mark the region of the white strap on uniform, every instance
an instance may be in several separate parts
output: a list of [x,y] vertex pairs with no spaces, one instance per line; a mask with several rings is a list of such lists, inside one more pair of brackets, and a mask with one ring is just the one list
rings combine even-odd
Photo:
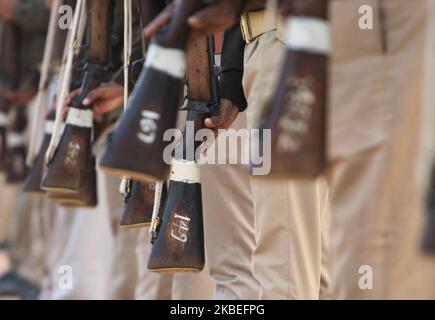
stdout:
[[328,54],[331,50],[330,27],[329,23],[325,20],[311,17],[290,16],[287,21],[287,30],[286,43],[287,47],[295,50],[299,50],[322,54]]
[[83,27],[86,15],[86,0],[77,0],[77,2],[74,14],[72,28],[69,33],[68,36],[64,54],[65,59],[62,64],[64,64],[59,83],[59,89],[57,97],[56,113],[56,117],[53,132],[48,150],[46,155],[47,159],[51,159],[53,156],[61,137],[62,122],[63,109],[70,85],[75,48],[81,44],[79,37],[80,35],[80,30],[84,29]]
[[[128,92],[129,76],[129,68],[131,55],[132,41],[132,4],[131,0],[125,0],[124,3],[124,67],[123,65],[124,71],[124,110],[126,109],[127,103],[129,91]],[[124,195],[126,188],[131,179],[127,177],[123,177],[120,184],[119,189],[120,193]]]
[[170,181],[176,181],[191,184],[200,183],[200,174],[199,165],[195,161],[179,160],[173,159],[172,163]]
[[26,163],[29,167],[32,166],[36,153],[36,146],[38,138],[38,132],[40,132],[43,126],[45,115],[45,110],[48,100],[48,87],[50,64],[52,59],[55,36],[59,29],[58,26],[58,13],[62,0],[54,0],[51,10],[48,32],[44,52],[41,70],[41,78],[39,83],[39,87],[34,108],[35,108],[35,115],[31,125],[31,132]]
[[162,181],[157,181],[155,187],[154,202],[153,207],[153,211],[152,215],[151,226],[148,233],[152,234],[156,231],[157,225],[157,220],[160,210],[161,205],[164,182]]
[[186,56],[183,50],[163,47],[155,43],[152,43],[149,48],[147,54],[145,64],[146,67],[151,67],[155,69],[165,73],[175,78],[184,79],[186,72]]
[[124,3],[124,67],[124,109],[126,108],[128,96],[129,71],[129,67],[131,55],[132,39],[132,4],[131,0],[125,0]]

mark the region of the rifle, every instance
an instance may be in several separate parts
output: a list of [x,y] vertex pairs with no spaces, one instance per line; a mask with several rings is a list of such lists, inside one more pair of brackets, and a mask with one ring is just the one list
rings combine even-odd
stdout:
[[65,206],[74,207],[87,207],[91,208],[96,206],[98,204],[97,189],[97,184],[96,161],[94,156],[92,156],[90,162],[90,173],[88,177],[86,182],[88,190],[81,192],[77,194],[72,193],[52,192],[47,192],[47,199],[54,201],[61,205]]
[[[270,129],[272,134],[271,147],[272,151],[271,156],[272,161],[270,175],[275,176],[288,176],[296,175],[317,176],[322,172],[326,164],[327,74],[330,36],[328,22],[328,0],[287,0],[283,2],[288,14],[287,22],[288,27],[283,67],[275,93],[270,104],[265,105],[259,125],[260,131],[259,150],[265,150],[262,144],[263,130]],[[251,167],[257,166],[251,163]]]
[[[177,114],[176,109],[181,97],[186,62],[185,49],[190,30],[187,23],[187,18],[203,6],[203,0],[181,0],[176,2],[173,16],[168,25],[155,36],[149,48],[143,70],[128,102],[126,110],[121,118],[119,125],[115,131],[110,145],[106,150],[100,162],[100,167],[109,173],[117,175],[130,177],[142,181],[160,181],[166,179],[170,169],[169,165],[163,161],[163,151],[168,142],[163,141],[164,132],[168,129],[175,127]],[[126,157],[132,153],[135,157]]]
[[13,109],[13,116],[12,121],[8,129],[6,139],[7,143],[6,166],[6,181],[9,183],[16,183],[21,182],[25,179],[27,174],[26,159],[26,149],[24,133],[27,125],[27,119],[25,107],[17,107]]
[[[54,70],[54,64],[60,62],[66,54],[65,46],[67,33],[65,30],[61,30],[58,26],[59,10],[60,6],[72,1],[55,0],[51,6],[50,20],[45,43],[44,52],[41,68],[38,90],[35,100],[35,115],[32,120],[27,158],[27,164],[30,168],[29,173],[24,183],[23,191],[30,194],[41,195],[46,193],[40,186],[45,168],[45,155],[48,149],[53,131],[56,111],[55,108],[47,114],[46,111],[48,103],[49,107],[54,101],[54,93],[50,92],[50,79]],[[43,137],[38,152],[36,148],[38,140],[38,131],[43,131]]]
[[[148,264],[148,270],[158,272],[199,271],[203,269],[205,261],[201,186],[199,169],[194,153],[187,151],[193,146],[193,151],[197,149],[202,142],[193,141],[195,137],[190,137],[186,130],[183,135],[182,143],[183,155],[181,159],[174,158],[172,166],[168,195],[164,207],[161,228],[154,242]],[[195,133],[204,127],[204,120],[209,116],[218,114],[217,109],[219,105],[218,82],[214,58],[214,37],[200,37],[189,42],[188,53],[188,86],[187,121],[192,121]]]
[[[151,222],[154,203],[155,183],[150,183],[134,180],[127,178],[129,179],[123,179],[120,189],[124,199],[124,206],[121,215],[120,225],[126,227],[134,227],[149,226]],[[141,26],[147,26],[165,6],[165,1],[152,1],[142,0],[138,2],[139,8]],[[148,46],[143,46],[145,56]]]
[[44,173],[45,165],[45,155],[47,151],[49,145],[54,124],[55,114],[55,109],[46,116],[44,136],[38,153],[34,162],[24,183],[23,191],[27,193],[39,195],[40,194],[44,194],[45,192],[40,186],[42,178]]
[[[8,90],[16,89],[19,81],[19,65],[18,61],[19,51],[19,32],[16,26],[11,23],[1,22],[0,31],[0,88],[0,92]],[[2,94],[0,97],[0,170],[4,170],[6,163],[6,156],[8,147],[7,144],[7,137],[8,115],[10,108],[4,96]]]
[[435,254],[435,163],[432,168],[431,180],[430,182],[429,189],[427,194],[426,203],[426,220],[423,232],[422,245],[422,250],[429,254]]
[[134,180],[127,180],[128,185],[124,188],[127,192],[124,196],[124,205],[121,216],[120,225],[126,227],[136,227],[149,226],[151,223],[153,209],[154,205],[155,187],[155,183],[145,183]]
[[41,183],[41,188],[50,192],[49,197],[59,199],[58,195],[62,194],[61,200],[66,199],[70,202],[81,205],[93,199],[96,175],[92,148],[94,128],[92,107],[85,107],[82,103],[89,92],[100,84],[109,73],[112,67],[111,41],[113,20],[113,0],[90,0],[89,2],[87,38],[89,43],[85,56],[85,61],[81,86],[78,94],[72,101],[68,114],[65,127],[58,146],[52,158],[48,160],[47,169]]

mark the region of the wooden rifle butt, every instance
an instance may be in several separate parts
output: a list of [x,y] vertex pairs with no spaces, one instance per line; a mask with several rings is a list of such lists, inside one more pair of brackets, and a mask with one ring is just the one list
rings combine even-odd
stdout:
[[24,181],[26,177],[27,173],[27,168],[25,162],[26,154],[26,150],[25,146],[22,146],[9,149],[7,154],[6,161],[6,183],[18,183]]
[[[258,150],[260,154],[267,151],[263,144],[263,130],[271,129],[271,170],[267,177],[316,177],[325,170],[327,159],[327,118],[328,62],[330,37],[329,33],[327,0],[314,0],[302,1],[298,0],[290,2],[288,21],[288,34],[286,40],[286,48],[283,61],[282,71],[272,99],[263,110],[262,117],[259,124],[260,134]],[[307,34],[315,33],[316,37],[301,39],[304,35],[297,32],[298,28],[304,28]],[[251,168],[255,168],[255,165],[251,163]]]
[[101,170],[114,175],[131,177],[135,180],[146,182],[164,180],[169,176],[170,166],[163,159],[163,151],[169,142],[163,140],[165,130],[175,128],[177,113],[177,109],[181,96],[182,81],[152,68],[145,68],[142,73],[129,100],[128,105],[117,128],[114,132],[99,164]]
[[[315,177],[322,173],[326,165],[327,128],[326,87],[322,81],[326,81],[326,69],[318,66],[326,67],[327,61],[326,57],[304,53],[302,58],[300,53],[292,51],[287,53],[284,69],[289,72],[283,74],[283,78],[279,83],[270,108],[260,128],[259,150],[264,153],[263,138],[264,130],[271,129],[271,171],[267,177]],[[297,100],[297,95],[305,95],[309,98],[313,97],[313,103],[308,107],[310,111],[296,110],[297,106],[290,101],[292,93]],[[302,112],[310,115],[309,119],[302,115],[297,113]],[[308,132],[299,132],[307,127]]]
[[51,135],[46,133],[44,136],[40,149],[33,165],[29,171],[23,187],[23,192],[36,195],[42,195],[46,193],[41,187],[41,181],[44,173],[45,165],[45,155],[49,146]]
[[92,146],[91,142],[92,128],[79,127],[73,125],[67,124],[62,135],[59,145],[52,159],[47,163],[47,167],[41,183],[41,188],[46,191],[53,193],[69,193],[76,194],[86,187],[91,169],[89,165],[92,154]]
[[[205,5],[202,0],[182,0],[175,2],[174,13],[167,26],[157,33],[148,50],[144,68],[127,105],[126,110],[121,119],[118,127],[113,136],[112,142],[106,150],[100,163],[101,168],[111,174],[131,177],[136,180],[143,181],[159,181],[167,179],[170,170],[169,165],[163,161],[163,151],[168,142],[163,141],[163,134],[167,129],[175,128],[177,111],[181,96],[186,64],[185,49],[191,30],[187,22],[189,16]],[[136,157],[124,157],[130,154]]]
[[13,119],[6,136],[7,151],[6,158],[6,183],[14,183],[23,182],[25,179],[27,174],[26,157],[25,132],[27,124],[27,117],[24,108],[17,108],[13,110]]
[[42,178],[44,174],[46,166],[46,153],[48,149],[50,143],[55,117],[55,110],[51,110],[48,114],[45,120],[44,135],[37,155],[24,183],[23,192],[36,195],[42,195],[46,192],[41,188],[41,184]]
[[77,207],[96,207],[98,203],[97,190],[97,173],[95,169],[96,161],[94,157],[92,157],[90,167],[91,169],[87,178],[87,183],[82,185],[82,189],[77,193],[48,192],[47,193],[47,199],[54,201],[64,206]]
[[153,208],[154,204],[155,188],[155,183],[145,183],[133,180],[131,183],[131,190],[125,200],[125,204],[123,208],[120,221],[120,225],[123,227],[128,227],[132,228],[139,227],[150,226],[152,218]]
[[153,244],[148,264],[148,270],[155,272],[197,272],[202,271],[205,263],[203,224],[202,207],[201,183],[187,183],[171,180],[167,198],[164,206],[161,226],[158,235]]
[[[182,148],[183,154],[181,159],[174,159],[172,163],[171,176],[167,199],[164,206],[161,225],[153,244],[148,264],[148,270],[155,272],[198,272],[203,270],[205,262],[202,196],[199,166],[194,155],[189,153],[189,149],[196,151],[201,143],[193,139],[188,133],[184,131]],[[204,127],[204,120],[218,104],[217,87],[217,78],[214,72],[214,42],[205,37],[192,37],[189,40],[187,47],[188,77],[188,86],[187,121],[193,124],[194,132],[197,132]]]

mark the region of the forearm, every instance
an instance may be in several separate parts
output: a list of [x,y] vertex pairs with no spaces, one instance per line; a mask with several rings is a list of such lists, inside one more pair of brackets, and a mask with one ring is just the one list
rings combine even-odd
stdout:
[[237,24],[225,33],[222,51],[221,67],[222,71],[220,79],[220,92],[221,98],[229,100],[239,107],[240,111],[243,111],[247,106],[246,100],[244,95],[242,83],[243,73],[244,44],[239,24]]

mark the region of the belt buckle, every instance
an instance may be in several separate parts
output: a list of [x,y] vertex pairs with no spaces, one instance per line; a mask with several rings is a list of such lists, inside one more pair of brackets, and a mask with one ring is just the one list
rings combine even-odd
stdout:
[[241,20],[241,30],[243,39],[247,45],[248,44],[252,41],[253,38],[252,33],[249,16],[249,13],[246,13],[242,15]]

